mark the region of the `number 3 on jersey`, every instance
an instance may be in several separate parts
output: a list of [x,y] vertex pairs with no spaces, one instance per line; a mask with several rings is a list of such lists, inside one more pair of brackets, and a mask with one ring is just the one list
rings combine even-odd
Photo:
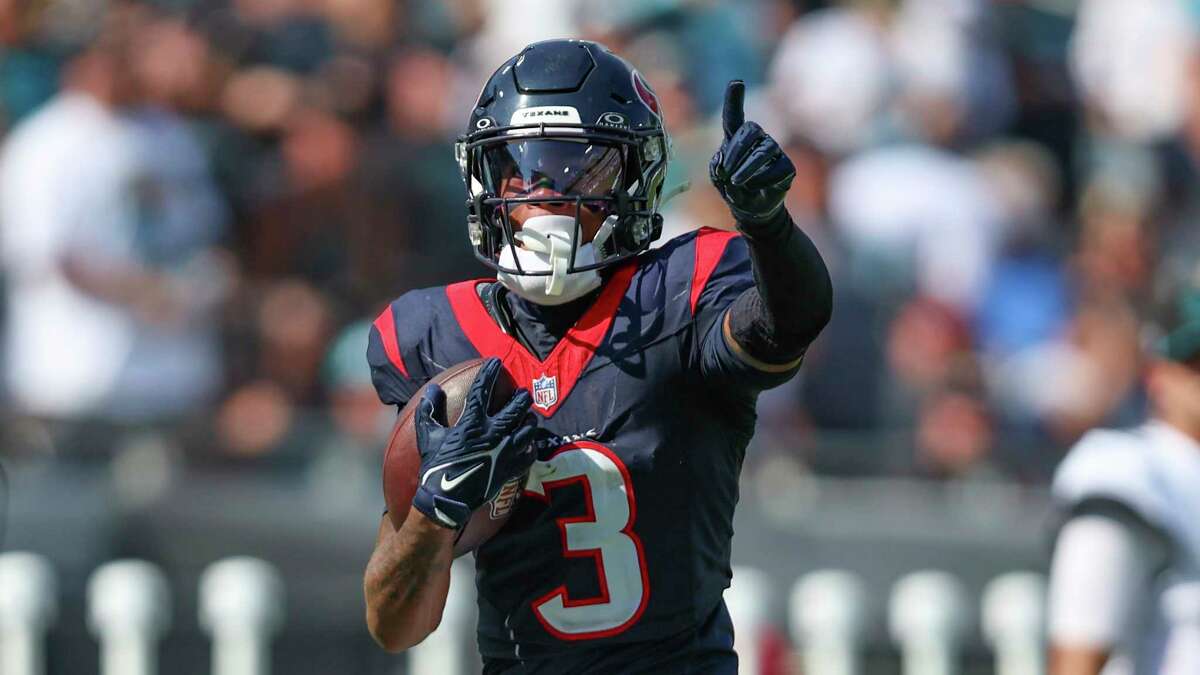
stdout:
[[589,598],[572,598],[564,584],[532,602],[533,612],[548,632],[563,640],[593,639],[617,635],[636,623],[646,606],[649,590],[641,541],[632,529],[636,518],[636,502],[627,468],[612,450],[594,442],[580,441],[562,446],[547,460],[536,465],[525,492],[552,501],[554,489],[570,484],[581,483],[587,514],[557,518],[564,554],[567,558],[590,557],[595,560],[600,592],[598,596]]

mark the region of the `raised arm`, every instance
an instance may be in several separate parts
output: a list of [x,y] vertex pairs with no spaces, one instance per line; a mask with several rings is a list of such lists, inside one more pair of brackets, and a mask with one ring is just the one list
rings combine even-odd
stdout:
[[807,235],[794,225],[784,206],[784,199],[796,172],[793,164],[774,139],[756,123],[745,121],[743,109],[744,83],[733,80],[727,89],[723,115],[724,142],[710,163],[710,178],[728,205],[738,228],[745,238],[753,268],[754,285],[733,301],[722,320],[720,333],[725,345],[718,345],[759,371],[787,375],[796,370],[808,346],[830,320],[832,309],[832,285],[823,259]]

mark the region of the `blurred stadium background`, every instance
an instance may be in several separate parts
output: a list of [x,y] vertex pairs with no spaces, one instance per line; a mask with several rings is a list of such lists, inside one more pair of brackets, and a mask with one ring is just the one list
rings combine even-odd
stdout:
[[[481,84],[496,65],[531,40],[567,35],[601,40],[637,65],[657,89],[676,151],[671,178],[694,185],[666,213],[668,232],[730,224],[724,205],[707,183],[706,160],[718,144],[721,91],[731,77],[749,82],[748,115],[786,143],[799,171],[788,208],[821,248],[835,277],[835,314],[796,381],[761,398],[759,432],[744,471],[734,556],[763,597],[748,610],[763,627],[761,672],[798,672],[787,645],[800,646],[805,622],[788,607],[793,583],[818,569],[842,569],[860,579],[862,636],[863,673],[896,673],[901,652],[889,630],[889,594],[898,578],[920,569],[945,571],[917,591],[938,593],[947,577],[961,585],[961,604],[940,620],[963,673],[1030,673],[1018,665],[997,671],[981,607],[986,583],[1009,570],[1044,570],[1053,517],[1045,486],[1066,448],[1090,426],[1134,423],[1144,414],[1139,355],[1176,289],[1197,281],[1200,148],[1199,2],[1189,0],[312,0],[0,0],[0,402],[0,460],[7,476],[5,550],[37,552],[56,572],[58,617],[47,625],[46,673],[96,673],[100,650],[88,624],[90,574],[109,560],[140,559],[160,570],[161,673],[209,673],[210,642],[198,616],[200,574],[228,556],[255,556],[277,569],[286,611],[269,656],[277,673],[396,673],[406,665],[374,647],[362,622],[361,576],[382,507],[378,466],[393,414],[375,400],[365,363],[366,326],[386,301],[407,289],[481,275],[466,242],[462,188],[451,149]],[[28,577],[0,577],[9,600]]]

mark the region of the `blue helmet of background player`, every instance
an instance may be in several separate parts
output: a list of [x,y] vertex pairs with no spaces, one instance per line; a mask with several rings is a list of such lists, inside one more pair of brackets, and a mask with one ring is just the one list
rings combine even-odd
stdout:
[[[469,237],[478,258],[505,278],[579,275],[613,265],[646,250],[661,232],[660,206],[669,148],[656,95],[635,68],[600,44],[578,40],[553,40],[532,44],[500,66],[484,86],[469,119],[468,132],[461,137],[455,149],[468,193]],[[521,211],[557,214],[561,242],[534,266],[525,255],[537,234],[532,227],[522,234]]]

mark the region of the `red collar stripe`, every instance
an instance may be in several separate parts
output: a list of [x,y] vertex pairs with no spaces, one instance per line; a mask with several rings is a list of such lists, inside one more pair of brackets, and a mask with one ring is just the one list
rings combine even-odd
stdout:
[[695,239],[695,257],[691,287],[690,300],[691,315],[695,315],[698,302],[705,286],[721,259],[730,240],[739,235],[735,232],[725,231],[706,227],[700,229]]
[[[525,349],[511,336],[503,332],[488,312],[478,294],[477,285],[486,280],[472,280],[447,286],[447,295],[453,311],[464,334],[482,357],[496,357],[501,359],[506,370],[519,386],[530,389],[535,395],[534,410],[545,417],[551,417],[569,394],[606,335],[637,268],[636,262],[622,266],[613,274],[595,302],[557,344],[544,361],[539,360]],[[540,398],[536,389],[542,389]],[[542,384],[535,388],[536,381]]]
[[390,304],[374,321],[374,326],[379,331],[385,353],[391,363],[405,378],[409,376],[399,350],[393,309]]

